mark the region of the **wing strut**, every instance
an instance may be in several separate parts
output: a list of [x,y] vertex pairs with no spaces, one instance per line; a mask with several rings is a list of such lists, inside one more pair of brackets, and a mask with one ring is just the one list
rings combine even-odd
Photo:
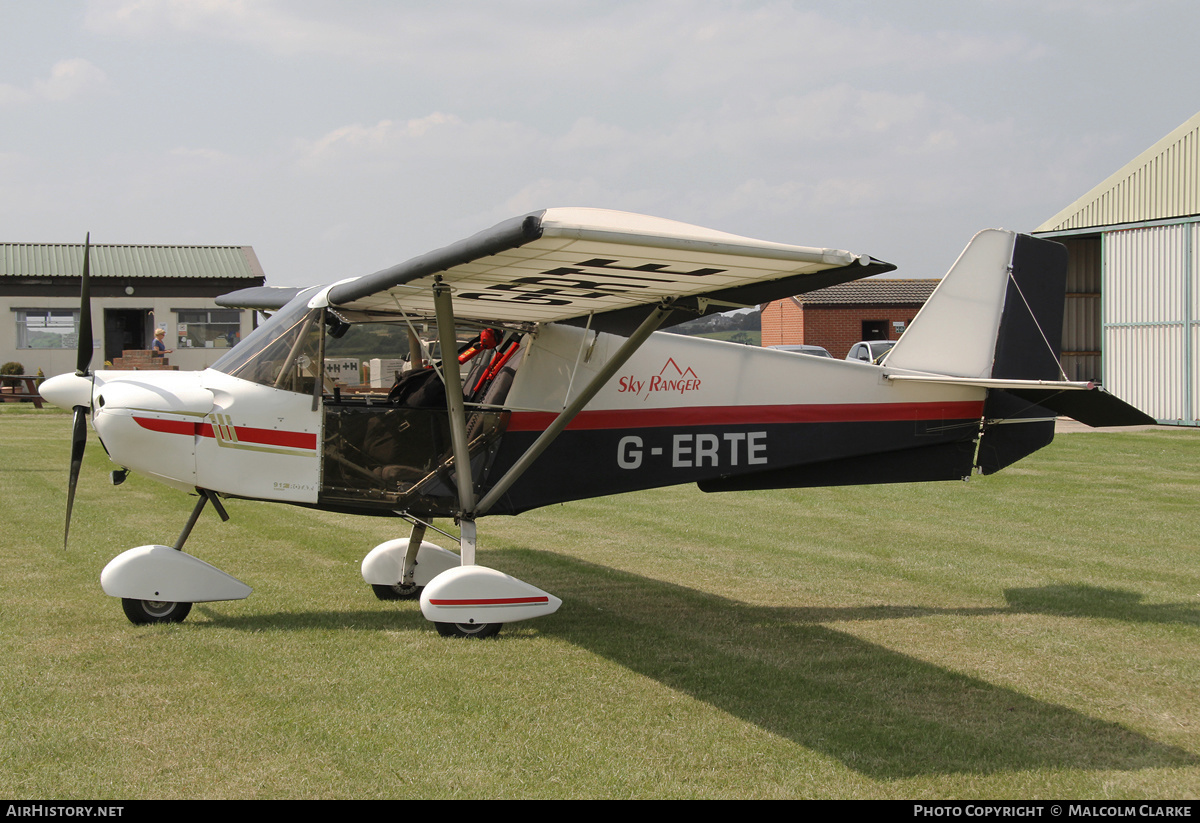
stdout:
[[460,555],[463,566],[473,566],[475,562],[476,534],[476,519],[488,511],[524,473],[574,418],[676,308],[675,300],[665,301],[657,306],[573,400],[568,403],[551,424],[476,505],[463,394],[458,359],[451,354],[457,350],[452,293],[451,287],[438,276],[432,290],[441,351],[452,355],[442,357],[442,375],[446,385],[447,405],[459,506]]
[[458,359],[455,355],[457,348],[451,289],[438,275],[435,279],[433,292],[439,340],[442,354],[442,372],[445,381],[452,447],[460,509],[465,515],[474,509],[475,499],[469,452],[469,440],[466,429],[464,400]]
[[669,316],[675,308],[675,301],[659,304],[628,338],[601,369],[573,400],[569,402],[550,425],[486,494],[472,513],[472,517],[482,516],[498,501],[569,424],[573,419]]

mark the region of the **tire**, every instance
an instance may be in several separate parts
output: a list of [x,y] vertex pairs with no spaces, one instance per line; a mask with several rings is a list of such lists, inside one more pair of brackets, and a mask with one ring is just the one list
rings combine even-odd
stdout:
[[158,623],[178,623],[183,621],[190,612],[193,604],[189,602],[172,602],[141,600],[129,598],[122,598],[122,606],[126,616],[134,625],[142,625]]
[[387,601],[410,600],[419,598],[424,587],[413,584],[407,585],[399,584],[387,585],[372,584],[372,589],[378,600]]
[[436,622],[435,626],[439,634],[444,637],[487,638],[496,636],[504,624],[498,623],[464,624],[454,623]]

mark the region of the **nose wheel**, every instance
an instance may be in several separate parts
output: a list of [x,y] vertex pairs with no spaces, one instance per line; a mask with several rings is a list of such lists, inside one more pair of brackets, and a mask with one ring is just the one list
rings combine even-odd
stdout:
[[157,623],[178,623],[183,621],[189,613],[193,604],[189,602],[171,602],[122,598],[122,607],[128,619],[135,625],[143,625]]

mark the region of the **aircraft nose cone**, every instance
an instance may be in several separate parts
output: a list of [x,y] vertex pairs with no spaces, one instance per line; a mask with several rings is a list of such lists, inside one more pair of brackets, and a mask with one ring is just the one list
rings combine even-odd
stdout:
[[67,373],[50,378],[44,381],[38,391],[45,400],[58,407],[69,410],[77,406],[89,407],[91,403],[92,380],[72,373]]

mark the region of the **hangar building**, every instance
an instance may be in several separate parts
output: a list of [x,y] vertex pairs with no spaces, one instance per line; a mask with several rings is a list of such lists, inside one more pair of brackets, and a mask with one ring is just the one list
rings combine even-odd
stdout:
[[[254,327],[253,311],[221,308],[214,301],[215,296],[243,288],[263,285],[265,277],[253,249],[248,246],[186,246],[92,245],[90,255],[93,369],[120,357],[123,350],[150,349],[155,328],[165,328],[170,364],[184,370],[204,369]],[[30,375],[40,370],[47,376],[75,370],[84,244],[2,243],[0,253],[0,362],[18,361]]]
[[1106,388],[1164,423],[1200,426],[1200,125],[1198,113],[1035,230],[1033,234],[1066,244],[1070,254],[1065,322],[1063,334],[1064,370],[1070,379],[1101,381]]

